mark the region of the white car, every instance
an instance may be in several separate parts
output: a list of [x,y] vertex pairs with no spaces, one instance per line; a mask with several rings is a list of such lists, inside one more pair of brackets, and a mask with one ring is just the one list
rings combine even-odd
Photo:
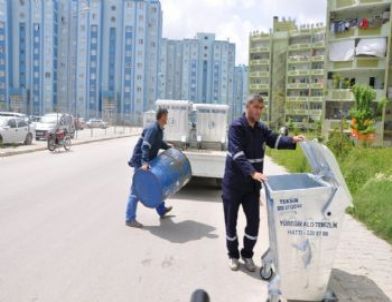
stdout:
[[107,127],[107,123],[101,119],[91,119],[87,121],[86,126],[89,128],[97,128],[106,129]]
[[0,112],[0,117],[13,117],[22,119],[26,122],[27,122],[30,128],[31,133],[35,133],[36,124],[30,116],[29,118],[26,114],[14,112],[10,112],[2,111],[4,112]]
[[33,134],[29,128],[28,123],[24,119],[15,117],[6,117],[0,116],[0,144],[23,144],[30,145],[33,140]]

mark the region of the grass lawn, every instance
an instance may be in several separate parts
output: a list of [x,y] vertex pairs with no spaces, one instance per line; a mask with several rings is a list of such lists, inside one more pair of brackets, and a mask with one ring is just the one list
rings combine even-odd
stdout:
[[[355,147],[343,159],[339,159],[340,166],[353,197],[354,201],[354,208],[348,212],[361,221],[377,235],[392,243],[392,148],[371,148]],[[294,151],[286,151],[268,150],[267,154],[271,156],[275,162],[284,166],[291,172],[302,172],[311,171],[302,152],[301,147]]]

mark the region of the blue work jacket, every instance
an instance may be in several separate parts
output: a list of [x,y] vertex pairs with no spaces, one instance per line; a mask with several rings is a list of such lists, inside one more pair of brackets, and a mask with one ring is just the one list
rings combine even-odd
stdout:
[[229,128],[228,141],[228,152],[226,160],[224,177],[223,182],[223,191],[238,192],[258,192],[261,188],[261,183],[252,179],[251,176],[255,171],[259,172],[263,172],[263,164],[266,144],[271,148],[282,149],[295,149],[296,145],[293,141],[292,137],[284,136],[275,133],[262,123],[258,122],[252,128],[249,124],[244,114],[239,118],[233,121]]
[[138,168],[145,163],[148,163],[157,156],[160,149],[169,149],[170,147],[163,139],[163,130],[160,126],[158,122],[154,122],[148,126],[143,130],[142,134],[133,150],[133,154],[128,164],[132,167]]

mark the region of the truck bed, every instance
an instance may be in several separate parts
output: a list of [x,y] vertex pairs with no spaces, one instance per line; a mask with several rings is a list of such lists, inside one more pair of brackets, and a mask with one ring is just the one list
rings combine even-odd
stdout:
[[192,169],[192,176],[198,177],[222,179],[223,177],[226,157],[228,151],[221,151],[197,149],[187,149],[184,153],[190,161]]

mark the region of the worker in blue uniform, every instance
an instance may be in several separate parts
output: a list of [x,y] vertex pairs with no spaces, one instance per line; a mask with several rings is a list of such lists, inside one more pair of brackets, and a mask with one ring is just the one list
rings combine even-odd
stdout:
[[[228,251],[230,269],[234,271],[239,269],[240,264],[239,259],[241,254],[245,267],[249,271],[254,272],[256,267],[252,259],[253,255],[253,249],[256,243],[258,235],[260,215],[260,195],[261,183],[268,179],[263,173],[263,165],[265,149],[265,145],[278,149],[296,149],[296,143],[304,139],[303,135],[291,137],[279,135],[271,131],[267,126],[260,122],[261,115],[264,108],[264,99],[259,95],[253,95],[248,98],[245,113],[239,118],[233,121],[229,128],[228,141],[228,152],[226,160],[224,176],[222,186],[223,192],[222,196],[224,208],[224,212],[226,231],[226,243]],[[243,241],[243,248],[240,254],[238,249],[239,242],[236,229],[238,212],[241,204],[246,217],[246,226]]]
[[[133,150],[133,154],[128,164],[135,169],[149,170],[149,162],[157,156],[160,149],[168,150],[171,146],[163,140],[163,133],[164,127],[167,123],[168,119],[168,109],[160,108],[157,113],[156,117],[157,121],[146,127],[142,132],[142,134]],[[136,220],[136,210],[139,199],[132,185],[131,185],[126,212],[126,226],[140,228],[144,226]],[[158,214],[162,219],[168,212],[172,211],[172,207],[166,207],[163,201],[156,209]]]

